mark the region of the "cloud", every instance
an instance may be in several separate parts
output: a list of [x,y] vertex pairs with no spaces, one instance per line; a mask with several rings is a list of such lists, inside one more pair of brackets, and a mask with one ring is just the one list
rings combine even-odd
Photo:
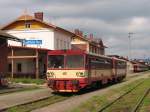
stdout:
[[103,39],[104,43],[109,47],[106,51],[107,54],[117,54],[127,56],[128,54],[128,48],[129,44],[128,33],[133,32],[131,43],[132,43],[132,57],[142,57],[146,54],[147,58],[150,54],[150,49],[149,45],[150,39],[149,34],[150,36],[149,28],[150,30],[150,12],[149,14],[150,6],[150,0],[43,0],[14,0],[12,1],[8,0],[0,1],[0,13],[1,17],[0,21],[0,25],[6,24],[19,16],[23,13],[26,8],[30,14],[39,11],[44,11],[45,20],[52,23],[72,31],[76,28],[80,29],[86,33],[94,33],[95,36]]

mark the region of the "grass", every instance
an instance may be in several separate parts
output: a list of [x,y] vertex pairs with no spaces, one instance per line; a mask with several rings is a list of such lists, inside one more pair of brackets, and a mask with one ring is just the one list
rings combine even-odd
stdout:
[[133,108],[141,98],[147,89],[148,87],[149,89],[150,83],[150,79],[145,79],[144,83],[134,90],[129,94],[124,97],[118,101],[111,107],[106,110],[106,112],[110,112],[114,111],[119,112],[123,111],[121,112],[126,111],[132,111]]
[[15,79],[10,79],[11,82],[19,83],[30,84],[35,84],[40,85],[45,83],[47,81],[43,79],[38,79],[24,78],[13,78]]
[[[95,96],[91,98],[83,103],[78,107],[73,109],[71,112],[98,112],[99,109],[111,102],[119,96],[125,92],[129,90],[139,83],[140,82],[144,80],[144,83],[129,95],[128,95],[124,98],[119,101],[119,102],[114,104],[113,107],[114,108],[110,108],[105,112],[122,112],[126,111],[131,110],[131,106],[133,106],[138,99],[139,101],[139,96],[141,96],[144,92],[146,87],[147,89],[150,85],[150,79],[140,79],[138,80],[133,82],[129,84],[122,87],[116,89],[112,89],[110,90],[105,94],[101,96]],[[148,102],[147,100],[148,103],[145,104],[150,105],[148,98],[147,97]],[[145,100],[144,102],[146,102]]]
[[150,112],[150,92],[147,97],[144,99],[142,107],[140,110],[140,112]]
[[65,96],[55,95],[53,96],[52,96],[48,98],[38,101],[30,103],[23,105],[16,106],[8,109],[4,112],[29,112],[35,109],[41,108],[42,107],[47,106],[54,103],[65,100],[69,97]]

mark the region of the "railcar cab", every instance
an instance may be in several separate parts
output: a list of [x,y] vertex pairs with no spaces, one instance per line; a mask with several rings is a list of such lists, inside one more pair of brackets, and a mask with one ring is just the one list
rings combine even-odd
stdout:
[[74,52],[70,50],[71,51],[66,50],[68,51],[64,50],[62,51],[58,51],[54,50],[56,51],[49,51],[48,56],[48,69],[81,69],[85,67],[84,64],[85,66],[85,57],[84,53],[80,51],[81,52],[75,51]]
[[86,70],[86,54],[84,51],[72,50],[53,50],[48,52],[48,56],[47,58],[48,60],[47,65],[48,63],[47,74],[48,86],[54,90],[54,91],[65,92],[76,92],[85,86],[85,81],[86,83],[88,74]]

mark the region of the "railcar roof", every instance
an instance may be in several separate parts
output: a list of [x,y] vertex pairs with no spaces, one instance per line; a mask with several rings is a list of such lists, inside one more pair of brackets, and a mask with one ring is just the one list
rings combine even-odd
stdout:
[[54,50],[48,51],[48,54],[51,55],[55,55],[68,54],[87,54],[88,55],[100,57],[109,59],[113,59],[122,61],[127,62],[125,60],[112,57],[109,57],[105,55],[103,55],[92,53],[87,53],[86,51],[80,50],[73,50],[69,49],[71,50]]
[[126,62],[126,60],[121,59],[113,57],[109,57],[105,55],[103,55],[92,53],[88,53],[88,54],[93,56],[97,56],[109,59],[114,59],[119,61],[123,61]]
[[80,50],[52,50],[47,52],[49,53],[47,54],[51,55],[55,55],[68,54],[85,54],[93,56],[101,57],[109,59],[113,59],[112,58],[107,56],[93,53],[87,53],[86,51]]
[[120,61],[128,62],[126,60],[114,57],[112,58]]
[[94,56],[101,57],[109,59],[113,59],[112,58],[105,55],[103,55],[92,53],[88,53],[89,55]]

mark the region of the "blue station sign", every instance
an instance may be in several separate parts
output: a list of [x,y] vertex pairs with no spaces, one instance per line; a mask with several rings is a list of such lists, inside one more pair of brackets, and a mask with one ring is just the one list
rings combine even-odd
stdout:
[[42,40],[23,40],[23,44],[28,45],[41,45],[42,44]]

